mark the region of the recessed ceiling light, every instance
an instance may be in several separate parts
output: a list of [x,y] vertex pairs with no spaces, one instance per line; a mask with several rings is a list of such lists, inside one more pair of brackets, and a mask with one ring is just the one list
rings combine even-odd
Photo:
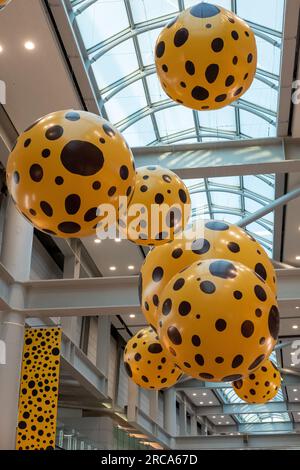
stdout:
[[295,364],[293,363],[291,363],[291,367],[295,367]]
[[292,328],[294,329],[298,329],[298,325],[293,325]]
[[129,317],[131,318],[135,318],[136,315],[134,314],[130,314]]
[[94,239],[94,243],[99,244],[101,243],[101,240],[97,238],[98,239]]
[[4,46],[0,45],[0,53],[4,52],[3,51],[3,47]]
[[219,425],[223,424],[221,423],[223,422],[218,422]]
[[201,400],[200,405],[203,405],[205,403],[202,401]]
[[300,260],[300,256],[296,256],[295,258],[296,260]]
[[191,395],[195,396],[198,394],[194,393]]
[[211,401],[209,401],[209,404],[213,404],[213,402]]
[[129,265],[128,268],[128,270],[134,270],[135,267],[133,265]]
[[216,419],[216,416],[212,416],[213,419]]
[[225,418],[223,417],[225,416],[221,416],[221,419]]
[[34,50],[35,48],[35,44],[31,41],[26,41],[24,44],[25,49],[30,50]]
[[116,242],[118,243],[122,241],[121,240],[120,238],[116,238],[115,241]]
[[300,400],[296,397],[295,400],[296,401]]
[[208,394],[205,392],[203,392],[202,395],[205,396]]
[[298,389],[293,389],[293,392],[298,392]]
[[300,307],[298,306],[295,307],[297,310],[300,309]]
[[115,266],[111,266],[108,268],[112,271],[115,271],[116,269],[116,267]]
[[227,421],[226,424],[227,425],[229,425],[231,423]]
[[300,416],[300,412],[299,412],[296,414]]

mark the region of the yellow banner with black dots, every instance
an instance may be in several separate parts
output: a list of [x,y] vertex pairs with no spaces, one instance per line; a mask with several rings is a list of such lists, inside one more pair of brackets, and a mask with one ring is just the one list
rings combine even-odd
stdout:
[[51,450],[55,448],[56,424],[58,401],[58,394],[60,363],[61,333],[61,328],[29,328],[25,330],[25,334],[22,365],[22,373],[20,386],[19,409],[16,445],[16,450]]

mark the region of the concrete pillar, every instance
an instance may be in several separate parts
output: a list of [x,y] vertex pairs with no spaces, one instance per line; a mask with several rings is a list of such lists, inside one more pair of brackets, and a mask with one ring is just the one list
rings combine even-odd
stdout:
[[171,388],[171,389],[166,390],[164,393],[164,427],[167,433],[168,433],[172,436],[176,436],[177,432],[176,427],[176,394],[175,390]]
[[98,317],[98,325],[97,346],[97,350],[96,365],[106,378],[107,376],[108,378],[109,362],[110,351],[111,331],[111,322],[110,317],[105,315],[106,316],[102,315]]
[[[65,257],[64,262],[63,279],[78,279],[80,276],[80,251],[76,250],[76,245],[75,248],[75,252],[77,256],[73,255]],[[61,323],[63,331],[71,340],[75,344],[79,347],[79,343],[77,340],[77,334],[78,322],[82,323],[82,318],[76,317],[61,317]]]
[[156,423],[158,422],[158,411],[159,413],[158,406],[158,391],[149,391],[149,398],[150,402],[149,405],[150,416],[152,420]]
[[[23,344],[25,319],[23,315],[17,312],[0,312],[0,339],[5,342],[6,348],[6,365],[0,365],[0,449],[5,449],[10,450],[15,449],[16,433],[20,378]],[[10,199],[7,206],[2,243],[1,261],[9,271],[19,281],[29,280],[30,274],[33,234],[33,229],[29,222],[19,213],[11,199]],[[14,302],[18,302],[18,297],[23,294],[16,288],[13,293],[14,298]]]
[[197,425],[197,419],[196,415],[191,415],[191,431],[190,433],[192,436],[196,436],[198,434]]
[[207,418],[205,417],[203,417],[203,420],[201,424],[201,435],[207,436],[208,434],[208,427]]
[[180,431],[180,435],[183,436],[187,435],[187,415],[186,402],[184,398],[180,403],[179,406]]

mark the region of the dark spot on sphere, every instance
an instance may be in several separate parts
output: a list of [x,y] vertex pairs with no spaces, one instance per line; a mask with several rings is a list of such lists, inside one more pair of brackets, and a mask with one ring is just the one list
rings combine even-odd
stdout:
[[49,216],[47,217],[52,217],[53,213],[53,210],[51,206],[48,202],[44,201],[41,201],[40,204],[40,206],[45,215]]
[[152,278],[154,282],[158,282],[162,279],[164,272],[162,267],[157,267],[153,270],[152,274]]
[[233,65],[237,65],[238,61],[238,57],[236,56],[234,56],[233,59],[232,63],[233,61]]
[[20,180],[20,175],[18,171],[14,171],[13,176],[13,177],[15,184],[18,184]]
[[229,229],[229,225],[223,222],[217,221],[210,221],[206,223],[205,226],[207,228],[214,231],[225,231]]
[[174,44],[176,47],[180,47],[184,45],[187,40],[189,36],[189,33],[187,29],[185,28],[181,28],[175,33],[174,40]]
[[223,260],[213,261],[209,266],[209,270],[212,275],[224,279],[232,279],[236,277],[237,275],[237,270],[233,263]]
[[254,325],[252,321],[247,320],[242,323],[241,330],[242,335],[246,338],[248,338],[252,336],[254,332]]
[[97,207],[92,207],[94,208],[91,208],[87,211],[86,212],[84,216],[84,220],[87,222],[93,221],[97,216]]
[[220,94],[222,95],[218,95],[215,99],[215,102],[222,102],[226,100],[227,96],[226,94]]
[[71,112],[68,112],[65,116],[66,119],[70,121],[76,121],[80,120],[80,115],[79,113],[74,111],[69,111]]
[[127,180],[129,175],[129,171],[126,165],[122,165],[120,169],[120,176],[123,180]]
[[130,365],[126,362],[124,362],[124,366],[127,374],[131,379],[132,376],[132,371]]
[[62,185],[64,183],[64,179],[62,177],[58,176],[55,178],[55,183],[58,185]]
[[186,60],[185,67],[186,71],[190,76],[191,74],[191,76],[195,74],[195,67],[193,62],[189,60],[187,62]]
[[234,291],[234,295],[233,293],[235,299],[238,300],[242,299],[243,295],[242,292],[241,292],[237,290],[238,291]]
[[259,364],[264,361],[265,357],[264,353],[263,355],[261,355],[254,360],[256,361],[252,361],[254,362],[249,366],[248,370],[252,370],[258,367]]
[[263,302],[266,301],[267,297],[267,295],[265,291],[262,286],[258,285],[256,285],[254,289],[255,294],[258,299]]
[[204,379],[209,379],[207,380],[214,379],[214,376],[212,374],[208,373],[200,373],[199,376],[200,377]]
[[71,215],[75,214],[79,211],[81,203],[81,199],[80,199],[79,195],[75,194],[71,194],[67,196],[65,200],[65,209],[67,213]]
[[213,282],[209,281],[202,281],[200,284],[200,288],[203,293],[208,294],[213,294],[216,290],[216,288]]
[[182,81],[181,83],[180,81],[180,85],[182,88],[186,88],[186,83]]
[[225,320],[223,319],[218,319],[215,324],[215,327],[217,331],[221,332],[225,330],[227,326],[227,324]]
[[193,98],[199,101],[201,101],[205,100],[209,97],[209,93],[208,90],[200,86],[195,86],[197,87],[194,87],[191,94]]
[[173,289],[176,291],[180,290],[184,285],[185,284],[185,280],[182,278],[180,278],[176,280],[173,286]]
[[237,96],[242,93],[243,89],[243,87],[238,88],[235,92],[234,95],[235,96]]
[[140,189],[141,192],[146,192],[148,189],[149,188],[145,185],[142,185]]
[[140,353],[136,353],[134,357],[134,358],[137,362],[140,361],[141,357],[142,357]]
[[231,35],[234,40],[238,40],[239,38],[239,33],[238,35],[237,31],[232,31]]
[[79,232],[81,230],[81,226],[78,223],[69,221],[67,221],[60,223],[58,226],[58,228],[61,232],[70,234]]
[[174,326],[170,326],[167,331],[168,336],[171,342],[176,345],[180,345],[182,342],[182,338],[180,333],[178,329]]
[[236,355],[233,360],[232,363],[232,368],[237,368],[243,363],[244,359],[242,355]]
[[268,325],[270,333],[274,340],[277,340],[279,331],[280,319],[279,311],[278,310],[277,306],[273,305],[270,310],[268,318]]
[[161,193],[157,193],[155,196],[155,203],[158,204],[162,204],[164,201],[164,197]]
[[49,149],[45,148],[47,149],[43,149],[42,153],[42,157],[44,158],[48,158],[49,157],[51,153]]
[[261,263],[257,263],[255,267],[255,272],[264,280],[268,279],[267,278],[267,273],[265,268]]
[[108,192],[108,196],[111,197],[116,193],[116,188],[117,190],[116,186],[113,186],[109,188]]
[[236,380],[238,381],[234,381],[233,384],[236,389],[241,389],[243,385],[243,380]]
[[147,383],[149,382],[149,379],[145,376],[144,375],[141,377],[144,382]]
[[57,356],[58,356],[60,352],[59,348],[55,347],[52,349],[52,355]]
[[190,10],[190,14],[195,17],[200,18],[209,18],[217,15],[220,13],[220,9],[216,6],[208,3],[199,3],[191,8]]
[[212,41],[211,46],[213,51],[217,53],[222,51],[223,47],[224,47],[224,43],[223,39],[219,38],[216,38]]
[[162,69],[166,74],[168,71],[168,66],[165,64],[162,65]]
[[215,358],[215,362],[219,364],[220,364],[224,362],[224,358],[219,356]]
[[247,58],[247,62],[250,63],[253,61],[253,55],[254,54],[250,53]]
[[203,366],[205,362],[203,356],[200,354],[196,354],[195,357],[195,361],[199,366]]
[[162,346],[158,343],[154,343],[149,345],[148,350],[150,353],[157,354],[162,352],[163,351]]
[[99,190],[101,187],[101,183],[98,181],[94,181],[96,182],[93,182],[92,186],[94,190]]
[[229,75],[226,80],[225,82],[225,86],[228,87],[230,87],[234,82],[235,81],[234,76],[230,75]]
[[154,306],[158,307],[159,305],[159,299],[157,295],[155,294],[154,294],[152,299],[153,301]]
[[256,391],[254,389],[250,389],[249,391],[251,395],[256,395]]
[[143,279],[141,271],[139,274],[138,289],[138,293],[140,306],[142,304],[142,300],[143,284]]
[[31,143],[31,139],[26,139],[24,143],[24,147],[27,148]]
[[189,314],[191,310],[191,304],[187,301],[182,301],[179,306],[178,310],[180,315],[183,316],[185,316]]
[[199,336],[197,335],[193,335],[192,338],[192,343],[195,347],[199,347],[201,343],[201,340]]
[[38,164],[33,164],[30,168],[29,172],[30,174],[31,179],[35,182],[39,182],[42,180],[43,176],[43,171],[42,167]]
[[240,252],[240,248],[238,244],[234,242],[229,242],[227,246],[229,250],[233,253],[237,253]]
[[157,58],[161,58],[163,55],[165,51],[165,43],[166,42],[162,41],[158,43],[156,47],[156,54]]
[[105,123],[103,126],[103,129],[106,134],[110,137],[114,137],[115,136],[115,132],[109,125]]
[[62,126],[58,125],[56,125],[51,127],[46,131],[45,135],[48,140],[56,140],[60,138],[63,134],[64,130]]
[[181,202],[185,204],[187,201],[187,196],[186,192],[182,189],[179,189],[179,192],[178,192],[180,200],[181,200]]
[[172,300],[170,298],[166,299],[163,303],[162,310],[163,315],[167,315],[171,312],[172,306]]
[[184,362],[184,366],[187,368],[191,368],[191,367],[190,363],[186,362]]
[[172,256],[175,259],[177,259],[182,256],[183,252],[184,251],[180,248],[178,248],[174,250],[173,249]]
[[64,167],[69,171],[74,174],[85,176],[91,176],[100,171],[104,163],[104,159],[102,151],[95,145],[89,142],[77,140],[72,140],[65,145],[61,153],[61,161]]
[[218,76],[219,72],[219,66],[216,64],[210,64],[207,68],[205,74],[207,81],[211,84],[215,82]]
[[226,376],[221,379],[221,382],[234,382],[239,380],[242,379],[242,375],[238,374],[236,374],[232,375]]
[[25,421],[20,421],[18,425],[18,428],[20,429],[24,429],[28,426],[27,425]]
[[201,239],[194,240],[192,243],[191,248],[193,252],[194,253],[200,255],[204,254],[208,252],[210,248],[210,244],[208,240],[200,238]]

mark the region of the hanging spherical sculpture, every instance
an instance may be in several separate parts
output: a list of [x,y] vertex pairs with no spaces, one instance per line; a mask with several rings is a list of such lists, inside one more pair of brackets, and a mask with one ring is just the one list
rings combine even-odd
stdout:
[[[136,181],[133,195],[127,208],[120,210],[119,221],[120,232],[128,239],[140,245],[160,245],[174,239],[175,235],[182,231],[185,227],[190,217],[190,197],[189,192],[184,183],[175,173],[168,169],[157,166],[139,167],[136,172]],[[127,217],[124,216],[127,211]]]
[[3,9],[9,4],[11,0],[0,0],[0,11]]
[[138,385],[143,388],[159,390],[173,386],[180,378],[182,374],[181,370],[173,363],[172,358],[163,348],[156,334],[150,326],[141,330],[128,341],[124,354],[124,363],[126,371],[130,378]]
[[184,231],[180,236],[169,243],[151,250],[148,254],[141,268],[139,283],[139,291],[141,307],[148,322],[152,327],[157,328],[157,308],[161,301],[161,293],[172,277],[186,267],[197,261],[215,258],[222,258],[240,262],[255,271],[276,294],[277,290],[275,270],[267,254],[263,248],[253,237],[240,227],[222,221],[210,220],[204,220],[199,224]]
[[220,259],[196,262],[180,273],[174,276],[162,292],[160,305],[158,309],[159,319],[158,335],[163,346],[172,354],[176,363],[186,374],[198,379],[217,382],[230,382],[249,376],[271,353],[276,343],[279,327],[279,315],[275,295],[262,279],[241,263]]
[[248,90],[255,76],[257,61],[257,51],[254,33],[246,22],[242,20],[233,13],[221,7],[206,3],[200,3],[182,12],[163,29],[157,40],[155,51],[155,59],[157,72],[163,88],[171,99],[190,108],[197,110],[209,110],[222,108],[237,100]]
[[82,237],[94,234],[100,217],[97,208],[102,204],[109,204],[117,210],[119,206],[119,196],[130,196],[135,182],[135,170],[132,154],[126,142],[120,133],[104,119],[92,113],[70,110],[54,112],[40,119],[21,134],[9,157],[7,167],[7,182],[10,193],[19,211],[38,229],[50,234],[65,238],[70,237]]
[[281,378],[280,373],[274,363],[270,360],[267,360],[247,377],[236,381],[232,384],[236,394],[243,400],[248,403],[257,404],[264,404],[276,397],[281,384]]

